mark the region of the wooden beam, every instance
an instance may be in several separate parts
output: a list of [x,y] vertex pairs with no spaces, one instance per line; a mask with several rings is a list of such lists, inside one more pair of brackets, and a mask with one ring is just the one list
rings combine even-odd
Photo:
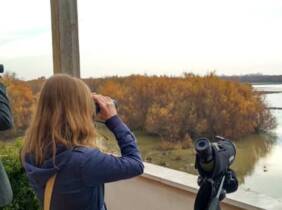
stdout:
[[51,0],[51,9],[52,31],[53,59],[53,69],[54,73],[66,73],[80,78],[80,66],[79,49],[78,26],[77,4],[77,0]]

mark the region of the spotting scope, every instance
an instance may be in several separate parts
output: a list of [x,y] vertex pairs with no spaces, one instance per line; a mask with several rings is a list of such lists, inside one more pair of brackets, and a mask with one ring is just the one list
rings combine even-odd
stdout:
[[196,157],[195,168],[199,171],[198,184],[200,187],[199,191],[197,195],[194,207],[195,210],[220,210],[220,201],[224,199],[227,193],[231,193],[236,191],[238,187],[238,181],[235,173],[230,167],[235,160],[236,152],[236,148],[234,144],[229,140],[219,136],[215,136],[215,142],[211,143],[208,138],[200,138],[195,141],[195,145]]

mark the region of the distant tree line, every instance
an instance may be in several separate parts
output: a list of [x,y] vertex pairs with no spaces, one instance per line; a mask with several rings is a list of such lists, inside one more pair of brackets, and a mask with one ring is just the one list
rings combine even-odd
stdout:
[[251,85],[233,81],[229,81],[221,79],[213,74],[202,77],[191,74],[186,74],[182,77],[152,76],[145,76],[135,75],[127,77],[112,77],[100,79],[86,79],[85,81],[93,91],[113,97],[119,101],[119,112],[123,119],[128,123],[131,128],[141,130],[153,134],[160,135],[163,139],[171,141],[183,141],[201,136],[209,136],[220,135],[235,139],[251,134],[269,130],[276,126],[275,120],[265,105],[264,96],[254,91]]
[[239,75],[233,76],[221,76],[221,78],[226,80],[237,81],[245,83],[282,83],[282,75],[271,75],[253,74],[249,74],[247,75],[243,75],[237,76]]
[[[215,135],[221,135],[230,138],[236,139],[251,134],[272,129],[276,125],[275,120],[270,111],[266,107],[263,96],[255,91],[251,85],[233,81],[229,81],[221,79],[213,74],[210,74],[202,77],[191,74],[186,74],[182,77],[154,76],[148,76],[134,75],[126,77],[90,78],[84,80],[88,85],[92,91],[106,95],[118,100],[119,108],[119,114],[123,119],[132,129],[141,130],[147,133],[158,135],[168,141],[184,141],[201,136],[206,136],[211,137]],[[11,100],[14,115],[15,127],[14,131],[23,131],[28,127],[35,102],[45,78],[41,78],[26,82],[17,79],[13,76],[9,75],[5,75],[3,79],[5,81]]]

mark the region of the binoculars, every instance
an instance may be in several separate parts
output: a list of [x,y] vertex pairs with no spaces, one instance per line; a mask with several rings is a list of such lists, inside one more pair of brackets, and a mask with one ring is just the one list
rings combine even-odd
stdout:
[[[97,114],[99,114],[101,110],[101,109],[98,103],[95,103],[96,113]],[[116,100],[113,99],[113,103],[116,109],[118,108],[118,104]]]

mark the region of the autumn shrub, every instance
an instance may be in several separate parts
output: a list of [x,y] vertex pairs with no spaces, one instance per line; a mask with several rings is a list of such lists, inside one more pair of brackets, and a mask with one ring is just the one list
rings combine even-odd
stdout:
[[[113,77],[94,79],[86,79],[85,81],[92,90],[111,97],[117,99],[119,104],[119,114],[130,127],[130,128],[144,131],[148,133],[157,135],[166,140],[173,142],[185,141],[187,136],[193,139],[202,136],[214,137],[215,135],[219,135],[234,139],[240,138],[252,134],[267,131],[275,127],[275,119],[266,107],[264,95],[255,91],[251,85],[232,81],[223,80],[213,74],[209,74],[205,76],[199,76],[192,74],[184,74],[184,77],[152,76],[148,76],[134,75],[126,77]],[[38,84],[44,80],[40,79],[29,83],[33,89],[38,90]],[[186,145],[189,146],[189,140]]]
[[25,131],[29,124],[31,119],[33,107],[34,105],[34,96],[32,90],[30,86],[27,82],[17,79],[15,75],[11,74],[5,74],[3,78],[1,79],[4,84],[5,84],[7,91],[8,96],[10,101],[10,105],[12,110],[13,118],[14,125],[12,130],[1,132],[1,137],[4,138],[13,138],[13,137],[22,135]]
[[116,77],[103,79],[103,82],[96,80],[92,84],[91,88],[103,94],[108,95],[116,99],[120,102],[119,109],[119,113],[131,128],[143,130],[149,133],[158,135],[164,139],[175,142],[184,141],[187,135],[193,138],[204,136],[212,137],[216,135],[221,135],[230,138],[236,139],[251,134],[272,129],[275,125],[275,120],[265,105],[264,97],[253,89],[251,85],[232,81],[223,80],[213,74],[210,74],[202,77],[191,74],[187,74],[182,77],[152,76],[138,76],[138,75],[120,78]]

